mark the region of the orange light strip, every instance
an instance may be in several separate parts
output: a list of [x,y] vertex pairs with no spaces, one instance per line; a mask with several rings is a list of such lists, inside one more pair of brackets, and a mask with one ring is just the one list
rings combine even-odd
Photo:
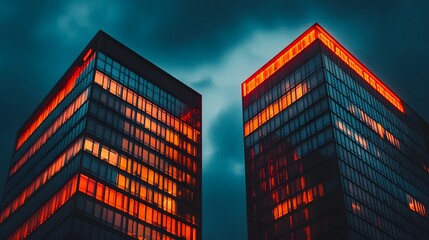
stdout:
[[41,109],[39,114],[35,120],[27,125],[27,126],[22,132],[17,141],[16,150],[30,137],[33,133],[44,121],[49,115],[62,101],[74,87],[76,81],[92,60],[94,58],[95,54],[86,62],[81,66],[76,67],[70,77],[66,82],[63,88],[58,91],[57,93],[43,109]]
[[287,63],[303,50],[316,40],[316,29],[310,28],[302,35],[283,50],[272,59],[255,73],[244,82],[242,84],[242,93],[243,97],[252,91],[259,85],[262,83],[273,74],[280,68]]
[[[78,191],[83,193],[97,200],[125,213],[135,217],[151,225],[161,227],[170,233],[176,236],[191,240],[196,240],[196,229],[191,226],[158,211],[158,210],[151,207],[117,191],[93,179],[81,174],[79,184]],[[178,225],[173,229],[168,229],[166,225],[167,225],[168,220],[173,221]],[[167,221],[163,221],[164,218]]]
[[25,203],[27,199],[33,195],[36,191],[53,177],[57,173],[81,150],[82,146],[82,139],[80,139],[72,145],[62,154],[44,171],[36,178],[13,200],[8,204],[0,214],[0,224],[7,218],[12,214]]
[[408,203],[409,208],[413,211],[416,212],[421,215],[425,217],[426,215],[426,210],[425,205],[418,201],[413,197],[408,194],[406,194],[406,196]]
[[36,153],[57,130],[86,102],[88,95],[88,89],[87,89],[73,101],[69,106],[55,121],[37,140],[28,150],[13,166],[10,171],[10,176],[14,174],[18,169],[22,167],[33,154]]
[[243,97],[247,95],[276,71],[305,48],[317,38],[336,55],[385,98],[400,111],[404,113],[405,111],[401,100],[368,69],[361,63],[349,52],[318,24],[315,24],[288,46],[255,73],[242,84],[242,93]]
[[77,187],[77,175],[75,175],[69,182],[41,207],[16,230],[7,238],[10,240],[17,240],[24,239],[33,232],[36,228],[44,223],[49,217],[69,200],[73,196],[76,191]]
[[89,49],[85,55],[84,55],[83,60],[85,63],[91,54],[92,52],[92,49]]
[[294,197],[290,198],[283,202],[276,205],[273,210],[273,215],[275,220],[287,214],[296,209],[301,205],[303,204],[307,204],[311,202],[315,199],[320,197],[324,195],[324,191],[323,184],[319,184],[319,185],[313,187],[306,190]]
[[299,83],[286,94],[276,101],[265,108],[251,119],[245,123],[244,130],[244,136],[247,136],[272,118],[295,102],[307,93],[307,85],[304,83]]

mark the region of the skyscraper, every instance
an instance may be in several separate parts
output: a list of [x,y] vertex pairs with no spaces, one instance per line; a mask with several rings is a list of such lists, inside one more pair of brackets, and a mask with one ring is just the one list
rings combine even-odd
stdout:
[[368,69],[321,27],[316,23],[249,78],[242,84],[248,229],[249,239],[429,239],[429,221],[427,213],[429,202],[429,128],[427,123],[420,117]]
[[202,208],[201,171],[201,95],[196,92],[100,30],[26,122],[17,135],[16,148],[13,154],[0,214],[0,239],[108,239],[201,239]]

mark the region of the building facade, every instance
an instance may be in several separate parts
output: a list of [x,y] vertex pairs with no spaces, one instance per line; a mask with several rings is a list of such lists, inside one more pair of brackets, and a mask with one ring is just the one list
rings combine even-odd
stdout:
[[429,204],[429,125],[319,25],[315,24],[249,78],[242,84],[248,229],[249,239],[429,239],[429,221],[427,211]]
[[27,121],[17,135],[16,148],[13,154],[0,214],[0,239],[9,239],[201,239],[202,210],[201,105],[201,95],[100,30],[64,75]]

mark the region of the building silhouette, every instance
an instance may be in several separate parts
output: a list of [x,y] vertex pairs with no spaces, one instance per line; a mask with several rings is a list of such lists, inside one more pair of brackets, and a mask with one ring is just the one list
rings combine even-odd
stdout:
[[429,204],[429,128],[427,123],[371,72],[319,25],[315,24],[250,77],[242,85],[248,230],[249,239],[429,239],[429,222],[427,211]]
[[13,154],[4,194],[0,215],[0,239],[201,239],[202,210],[201,169],[202,165],[201,150],[201,95],[100,30],[17,133],[16,148]]

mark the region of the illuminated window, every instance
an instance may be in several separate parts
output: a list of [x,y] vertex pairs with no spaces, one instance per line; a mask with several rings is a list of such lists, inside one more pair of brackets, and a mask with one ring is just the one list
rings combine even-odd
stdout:
[[408,194],[406,194],[406,196],[409,208],[413,211],[418,213],[423,216],[426,216],[426,209],[424,205],[420,202],[418,201],[410,195]]
[[307,85],[304,83],[299,83],[296,87],[291,90],[276,101],[268,106],[255,116],[247,122],[245,123],[244,130],[244,136],[247,136],[258,128],[262,125],[268,121],[302,97],[307,91]]
[[348,108],[349,111],[356,116],[362,121],[368,125],[373,131],[377,132],[380,136],[380,137],[385,138],[393,145],[399,149],[400,147],[400,143],[398,139],[391,133],[385,129],[382,125],[367,115],[366,113],[356,106],[352,105],[351,104]]
[[[112,207],[137,218],[147,223],[160,227],[164,227],[166,222],[161,219],[171,219],[171,217],[135,199],[129,197],[117,191],[83,175],[80,174],[79,191],[91,197],[100,196],[97,200],[109,205]],[[165,228],[169,233],[191,240],[196,240],[196,229],[189,225],[180,221],[173,219],[170,221],[177,221],[178,227],[182,229],[178,234],[174,228]],[[110,218],[109,215],[106,220],[109,222],[114,223],[115,216],[114,218],[113,214]],[[104,196],[99,194],[98,192],[105,192]],[[122,204],[126,202],[130,204]],[[92,186],[97,186],[96,189]]]
[[[58,91],[58,92],[41,111],[35,120],[29,123],[18,139],[16,149],[18,149],[32,134],[44,121],[50,114],[62,101],[71,91],[74,87],[76,81],[81,75],[94,58],[95,54],[93,54],[92,57],[81,66],[76,68],[64,85],[62,89]],[[86,56],[87,59],[90,56]]]
[[[262,67],[259,71],[254,74],[247,80],[242,84],[242,91],[243,97],[249,93],[253,90],[260,84],[263,82],[275,72],[274,70],[280,68],[281,66],[275,67],[273,66],[280,63],[285,64],[303,50],[309,45],[316,39],[316,32],[314,29],[310,29],[305,33],[304,33],[302,37],[296,40],[280,53],[269,62]],[[271,71],[267,71],[265,70],[271,69]]]
[[352,202],[352,211],[357,214],[357,213],[361,213],[361,206],[360,204],[356,202]]
[[19,160],[15,163],[11,169],[9,174],[12,175],[27,162],[28,159],[42,147],[51,136],[79,109],[87,99],[89,90],[87,89],[77,97],[75,101],[71,103],[69,107],[56,119],[53,123],[35,142]]
[[337,119],[336,123],[339,130],[348,136],[353,139],[358,143],[365,149],[369,148],[368,147],[368,144],[365,138],[363,137],[359,134],[353,129],[349,127],[344,123],[338,119]]
[[41,207],[32,215],[16,230],[7,238],[13,240],[23,239],[27,237],[31,233],[39,226],[45,222],[49,217],[63,205],[73,196],[76,191],[77,183],[77,176],[74,176],[69,182]]
[[[111,93],[121,98],[125,101],[134,106],[138,108],[147,114],[160,121],[166,123],[177,131],[182,133],[188,138],[193,141],[198,143],[200,141],[198,137],[201,133],[187,124],[183,122],[179,119],[166,112],[146,99],[142,97],[138,94],[130,90],[126,87],[106,76],[101,72],[97,71],[96,73],[95,82]],[[125,114],[128,118],[133,119],[135,118],[135,112],[128,108],[125,110]],[[167,115],[172,121],[163,121],[165,115]],[[150,123],[145,124],[148,129],[151,129]],[[112,85],[112,82],[116,90],[108,87]],[[153,129],[155,131],[157,129]]]
[[316,198],[318,198],[324,195],[324,191],[323,184],[319,184],[318,186],[313,187],[306,190],[294,197],[290,198],[283,202],[276,205],[273,210],[273,215],[274,219],[277,219],[286,215],[292,211],[296,210],[299,206],[303,204],[307,204],[311,202]]
[[39,188],[45,184],[57,173],[79,152],[82,146],[82,141],[81,139],[77,141],[67,149],[44,171],[33,180],[22,192],[18,194],[16,198],[11,201],[4,209],[0,214],[0,223],[1,223],[25,203],[27,199],[35,193]]

